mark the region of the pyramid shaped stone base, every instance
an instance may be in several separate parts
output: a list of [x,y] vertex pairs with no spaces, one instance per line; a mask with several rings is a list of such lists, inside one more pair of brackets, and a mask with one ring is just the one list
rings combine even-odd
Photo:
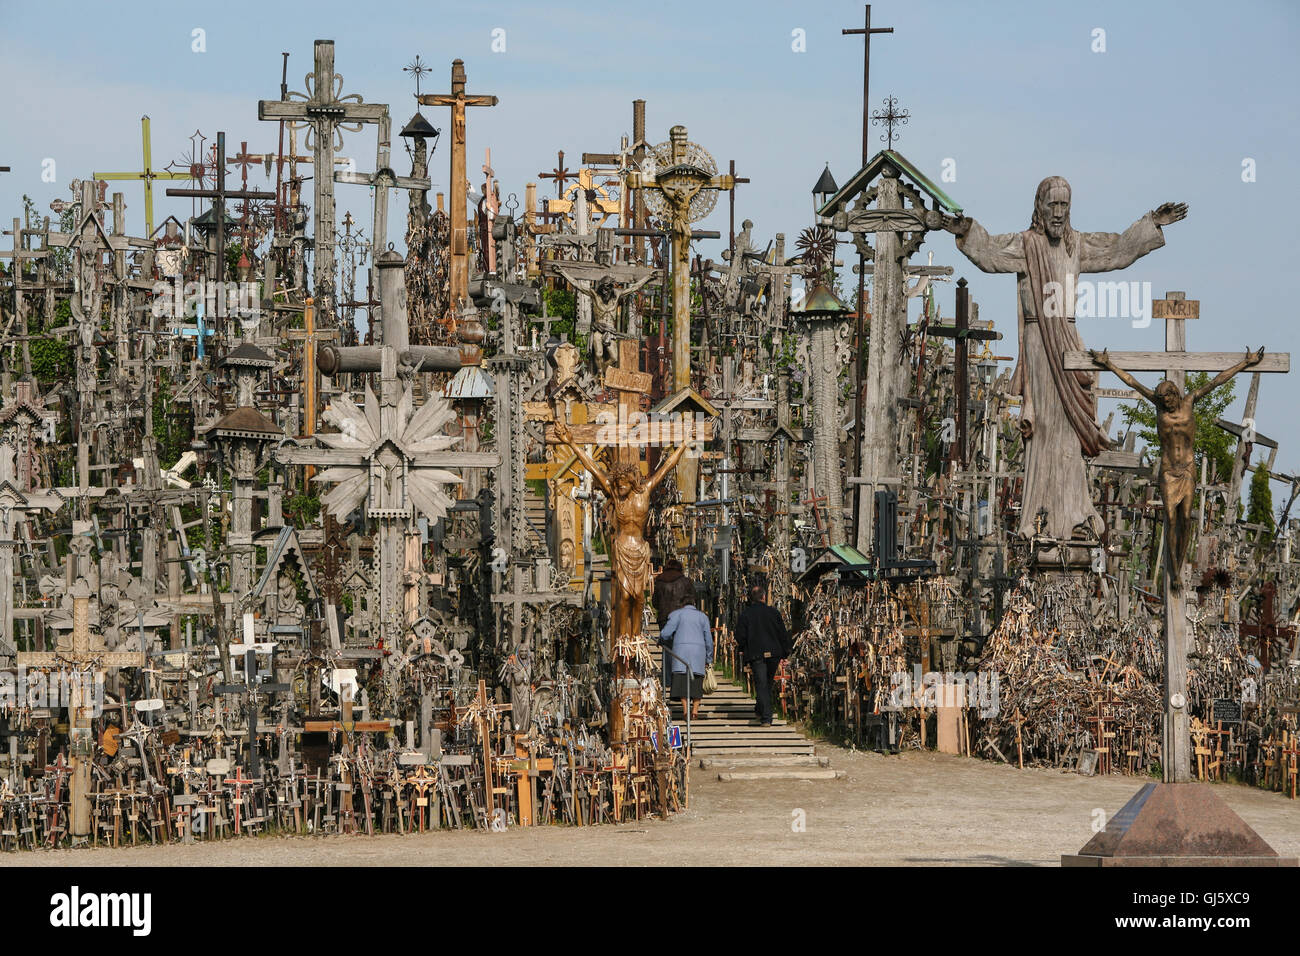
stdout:
[[1099,867],[1228,866],[1297,866],[1297,858],[1282,858],[1207,785],[1196,783],[1154,783],[1145,785],[1076,855],[1062,855],[1062,866]]

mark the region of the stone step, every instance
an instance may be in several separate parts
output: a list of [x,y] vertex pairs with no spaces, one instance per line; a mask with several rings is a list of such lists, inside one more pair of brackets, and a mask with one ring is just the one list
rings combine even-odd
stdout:
[[802,746],[788,746],[753,748],[744,748],[729,746],[695,748],[695,756],[706,758],[728,759],[734,757],[772,757],[795,756],[815,756],[814,746],[810,744]]
[[746,755],[732,754],[728,756],[708,756],[700,758],[699,765],[700,769],[715,769],[725,767],[768,767],[805,766],[828,767],[830,763],[829,757],[813,755]]
[[759,770],[749,771],[719,772],[718,781],[728,782],[747,781],[780,780],[831,780],[845,777],[845,772],[829,769],[796,769],[784,770],[777,769],[765,771]]

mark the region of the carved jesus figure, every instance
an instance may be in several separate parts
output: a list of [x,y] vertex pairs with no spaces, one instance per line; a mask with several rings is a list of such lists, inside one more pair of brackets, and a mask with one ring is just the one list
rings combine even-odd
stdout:
[[1020,430],[1026,443],[1025,476],[1019,531],[1024,537],[1034,536],[1036,515],[1045,508],[1049,517],[1043,532],[1058,540],[1069,540],[1081,525],[1085,537],[1101,534],[1101,520],[1092,503],[1083,458],[1094,456],[1109,443],[1096,421],[1095,372],[1064,370],[1063,352],[1084,348],[1075,324],[1074,292],[1079,274],[1122,270],[1165,243],[1161,227],[1185,218],[1188,206],[1169,202],[1142,217],[1122,234],[1074,231],[1070,223],[1071,189],[1064,177],[1052,176],[1038,184],[1030,228],[1020,232],[992,235],[970,217],[946,218],[942,225],[957,237],[956,247],[985,273],[1017,273],[1017,297],[1019,356],[1010,391],[1022,397]]
[[689,446],[685,443],[669,454],[649,479],[643,477],[637,464],[617,466],[606,473],[573,439],[566,423],[557,419],[554,429],[555,440],[568,446],[613,504],[614,536],[611,559],[613,574],[616,585],[613,618],[613,638],[640,634],[646,590],[650,578],[650,549],[644,533],[652,492],[673,469]]
[[618,324],[623,300],[635,293],[651,280],[658,273],[652,272],[620,288],[613,278],[607,275],[599,278],[594,284],[569,273],[559,266],[554,270],[564,277],[575,289],[588,297],[591,303],[593,323],[591,341],[593,358],[598,376],[603,376],[606,367],[618,360],[614,343],[619,334]]
[[1169,572],[1170,587],[1175,591],[1181,590],[1181,571],[1189,543],[1195,485],[1194,460],[1195,423],[1194,404],[1241,371],[1262,361],[1265,352],[1262,347],[1256,352],[1246,351],[1242,361],[1223,371],[1200,388],[1188,393],[1168,379],[1161,381],[1154,389],[1148,388],[1127,371],[1115,365],[1106,350],[1100,353],[1089,349],[1089,355],[1098,367],[1108,369],[1155,406],[1157,434],[1162,445],[1159,477],[1165,522],[1166,561]]

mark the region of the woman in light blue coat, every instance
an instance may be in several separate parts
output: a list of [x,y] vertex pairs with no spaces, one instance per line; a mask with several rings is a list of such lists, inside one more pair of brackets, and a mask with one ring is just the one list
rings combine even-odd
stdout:
[[670,695],[680,700],[685,711],[687,696],[691,702],[691,718],[697,720],[700,702],[703,696],[703,676],[713,662],[714,648],[707,616],[694,607],[692,602],[671,612],[660,634],[660,641],[668,645],[676,656],[672,661],[672,684]]

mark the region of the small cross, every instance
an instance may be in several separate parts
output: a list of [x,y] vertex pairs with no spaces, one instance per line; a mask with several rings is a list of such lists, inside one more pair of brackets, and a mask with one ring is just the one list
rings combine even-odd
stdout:
[[895,125],[906,125],[910,117],[909,110],[897,110],[898,103],[896,97],[891,95],[884,99],[885,109],[872,112],[872,125],[879,125],[883,123],[886,127],[886,133],[881,135],[881,140],[886,142],[888,149],[892,149]]
[[416,96],[420,96],[420,84],[422,76],[426,73],[431,72],[430,68],[424,65],[418,53],[414,60],[403,69],[404,72],[412,73],[416,86]]
[[554,179],[557,187],[557,196],[563,196],[565,192],[565,185],[573,178],[573,173],[565,166],[564,157],[564,151],[560,150],[557,154],[557,166],[549,173],[539,173],[539,178]]

